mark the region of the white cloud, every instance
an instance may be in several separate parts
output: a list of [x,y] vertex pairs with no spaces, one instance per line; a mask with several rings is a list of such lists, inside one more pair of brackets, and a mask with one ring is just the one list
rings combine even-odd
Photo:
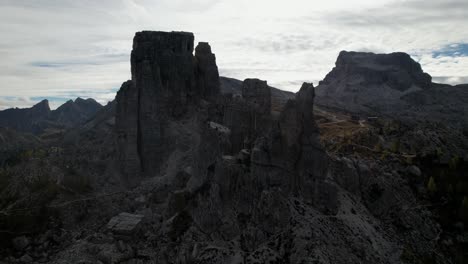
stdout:
[[[440,80],[456,83],[466,81],[468,74],[468,63],[466,55],[451,57],[432,56],[433,52],[456,43],[468,43],[468,17],[464,14],[468,7],[467,0],[386,0],[382,1],[366,0],[351,1],[337,0],[320,1],[302,0],[277,1],[265,0],[201,0],[197,1],[179,0],[105,0],[101,1],[49,0],[34,1],[24,0],[0,0],[0,57],[0,98],[72,97],[77,96],[94,97],[103,103],[114,98],[113,91],[130,76],[129,54],[131,49],[134,32],[144,30],[181,30],[194,32],[197,40],[210,42],[216,55],[221,74],[241,79],[255,77],[268,80],[271,85],[294,91],[298,89],[302,81],[319,82],[331,69],[340,50],[384,52],[402,51],[408,53],[422,64],[424,70]],[[0,109],[13,105],[3,99],[0,103]]]

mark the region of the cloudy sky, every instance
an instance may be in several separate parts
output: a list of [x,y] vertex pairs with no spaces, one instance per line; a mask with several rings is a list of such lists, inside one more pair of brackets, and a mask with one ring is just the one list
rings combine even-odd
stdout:
[[141,30],[190,31],[195,33],[196,41],[209,41],[216,55],[221,75],[242,79],[252,77],[268,80],[270,85],[287,90],[297,91],[303,81],[318,83],[331,70],[340,50],[369,51],[383,53],[398,51],[406,52],[422,64],[424,70],[433,76],[436,81],[455,84],[468,82],[468,0],[329,0],[325,1],[305,0],[113,0],[0,0],[0,109],[16,106],[27,107],[44,98],[48,98],[53,108],[65,101],[77,97],[92,97],[103,103],[113,99],[121,83],[130,77],[129,55],[134,33]]

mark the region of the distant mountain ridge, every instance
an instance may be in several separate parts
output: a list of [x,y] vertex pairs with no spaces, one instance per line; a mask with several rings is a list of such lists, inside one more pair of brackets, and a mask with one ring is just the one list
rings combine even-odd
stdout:
[[468,125],[467,119],[468,107],[465,103],[468,99],[468,90],[464,84],[455,86],[433,83],[431,76],[423,71],[420,64],[415,61],[407,54],[403,53],[379,54],[371,53],[342,51],[339,55],[334,68],[316,88],[316,101],[318,105],[341,109],[349,112],[366,115],[381,115],[394,116],[407,120],[424,120],[449,123],[455,125]]
[[0,111],[0,127],[10,128],[25,133],[39,134],[43,132],[48,128],[54,127],[63,128],[69,128],[83,123],[95,115],[103,106],[93,99],[87,99],[77,98],[75,101],[71,100],[68,101],[55,110],[50,110],[49,101],[45,99],[30,108],[25,108],[21,109],[17,108],[13,108]]

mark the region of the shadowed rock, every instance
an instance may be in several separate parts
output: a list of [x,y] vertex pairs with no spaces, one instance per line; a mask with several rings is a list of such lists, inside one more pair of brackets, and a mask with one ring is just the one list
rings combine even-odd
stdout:
[[159,171],[161,164],[173,147],[171,132],[167,129],[171,120],[179,119],[187,113],[188,109],[193,108],[201,98],[210,98],[216,96],[219,92],[219,77],[214,55],[208,43],[200,43],[193,57],[193,34],[184,32],[155,32],[145,31],[136,33],[134,40],[131,58],[132,80],[125,83],[117,96],[117,112],[116,125],[119,136],[119,151],[124,173],[130,177],[140,174],[153,175]]
[[108,229],[117,234],[124,235],[131,235],[138,227],[142,220],[144,216],[143,215],[139,215],[126,213],[120,213],[120,214],[114,217],[108,222],[107,227]]
[[216,60],[215,56],[212,52],[209,44],[205,42],[200,42],[195,49],[196,73],[197,87],[200,89],[199,93],[201,97],[207,98],[211,98],[217,96],[220,92],[220,85],[218,69],[216,64]]

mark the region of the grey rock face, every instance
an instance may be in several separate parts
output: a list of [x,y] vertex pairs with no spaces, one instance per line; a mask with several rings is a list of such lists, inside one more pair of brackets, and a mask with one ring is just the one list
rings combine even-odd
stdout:
[[[116,101],[117,162],[128,183],[134,180],[134,188],[114,187],[119,191],[109,196],[99,197],[95,203],[84,202],[86,216],[97,218],[78,223],[72,244],[50,259],[50,263],[80,262],[94,263],[98,260],[104,263],[257,263],[400,263],[404,248],[409,247],[419,256],[438,249],[435,240],[440,230],[418,201],[399,173],[404,171],[385,167],[368,160],[329,157],[319,142],[319,132],[313,112],[315,92],[312,84],[304,83],[296,96],[283,93],[281,107],[276,108],[274,103],[275,91],[264,81],[249,79],[234,88],[237,92],[235,96],[218,94],[214,56],[206,44],[201,43],[192,56],[193,35],[185,33],[143,32],[136,35],[132,57],[132,80],[123,84]],[[135,235],[126,243],[119,241],[122,233]],[[102,230],[103,220],[112,219],[108,224],[109,229]],[[97,227],[93,229],[86,227],[91,222]],[[91,236],[80,232],[93,232],[98,234]],[[138,178],[142,173],[152,177]],[[120,212],[133,212],[116,215]]]
[[211,98],[217,96],[220,92],[220,85],[218,69],[216,64],[216,60],[215,56],[212,52],[209,44],[205,42],[200,42],[197,46],[195,50],[196,68],[196,74],[197,88],[202,89],[201,91],[198,91],[201,96],[205,98]]
[[348,110],[354,112],[369,112],[379,109],[386,111],[399,110],[403,107],[400,102],[400,98],[409,93],[430,88],[431,84],[431,76],[423,72],[420,65],[404,53],[380,54],[342,51],[339,55],[334,68],[317,87],[318,103],[334,107],[346,108]]
[[138,120],[139,110],[138,106],[139,98],[138,90],[131,81],[128,81],[123,84],[116,97],[117,106],[116,109],[116,127],[118,150],[120,164],[120,168],[123,174],[135,176],[139,174],[141,169],[139,142],[139,118]]
[[415,62],[408,54],[402,53],[380,54],[342,51],[339,56],[334,67],[316,89],[317,99],[317,105],[340,109],[360,115],[375,116],[398,116],[398,119],[414,123],[418,120],[427,120],[433,122],[445,122],[455,126],[464,126],[468,124],[466,117],[468,109],[464,103],[468,98],[468,92],[461,86],[440,85],[432,82],[431,76],[423,71],[419,63]]
[[153,175],[159,171],[161,164],[173,147],[171,135],[167,128],[170,122],[181,117],[202,98],[210,98],[219,94],[219,78],[214,55],[207,43],[200,43],[196,50],[195,58],[193,54],[193,34],[182,32],[139,32],[135,35],[131,59],[132,80],[124,84],[117,97],[117,112],[116,125],[119,135],[119,150],[121,161],[130,161],[129,163],[122,162],[124,174],[134,177],[140,173],[148,175]]
[[195,86],[193,58],[193,34],[186,33],[138,32],[135,37],[131,59],[132,71],[132,81],[138,96],[137,114],[138,142],[138,148],[141,164],[141,170],[146,173],[154,173],[158,170],[169,144],[167,132],[165,128],[169,118],[183,114],[186,110],[190,98],[194,92]]
[[261,114],[265,114],[269,115],[271,111],[271,90],[266,81],[262,81],[257,79],[247,79],[243,81],[242,92],[242,96],[245,100],[253,105],[254,111]]
[[[268,152],[261,155],[256,155],[252,162],[258,165],[257,171],[268,171],[267,167],[279,167],[289,173],[288,177],[281,177],[277,180],[283,181],[279,186],[288,186],[289,190],[296,194],[300,193],[305,197],[311,199],[315,192],[313,188],[318,188],[316,182],[322,182],[326,171],[326,155],[319,142],[319,132],[315,122],[313,111],[314,89],[313,85],[304,83],[297,95],[295,100],[290,100],[286,105],[278,121],[274,123],[267,144],[261,141],[257,141],[256,150],[265,150]],[[269,162],[265,164],[266,157],[269,157]]]
[[266,81],[262,81],[258,79],[247,79],[242,84],[241,97],[237,97],[227,102],[225,106],[223,117],[223,121],[231,130],[231,138],[232,150],[228,153],[234,154],[242,149],[251,147],[257,137],[268,132],[269,130],[272,119],[271,110],[271,90]]
[[431,84],[431,76],[423,71],[419,63],[415,62],[408,54],[399,52],[388,54],[378,54],[358,52],[352,52],[342,51],[339,55],[334,70],[329,74],[325,78],[320,84],[326,84],[334,81],[334,77],[344,73],[345,76],[360,75],[365,78],[360,82],[366,85],[379,84],[386,84],[393,89],[405,91],[414,85],[424,88],[428,88]]

